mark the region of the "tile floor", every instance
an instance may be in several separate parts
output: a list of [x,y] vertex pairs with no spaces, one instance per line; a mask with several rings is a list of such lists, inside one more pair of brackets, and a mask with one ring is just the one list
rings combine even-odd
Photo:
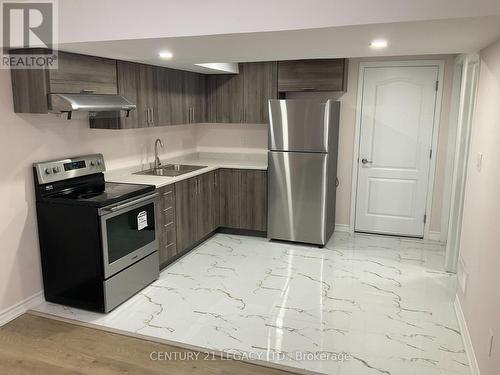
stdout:
[[[106,316],[48,303],[39,306],[34,310],[98,325],[208,348],[230,352],[327,374],[356,375],[373,374],[400,375],[469,374],[469,368],[453,307],[456,277],[443,271],[444,249],[439,243],[389,237],[336,233],[324,249],[285,243],[272,242],[259,238],[218,234],[163,271],[159,280]],[[334,359],[345,352],[344,361]]]

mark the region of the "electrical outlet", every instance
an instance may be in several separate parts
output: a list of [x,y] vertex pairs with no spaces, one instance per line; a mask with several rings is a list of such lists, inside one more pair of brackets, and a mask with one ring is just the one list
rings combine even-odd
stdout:
[[476,168],[478,172],[481,172],[483,159],[483,154],[479,152],[478,154],[477,152],[476,164]]
[[488,356],[490,357],[492,356],[493,348],[494,336],[493,331],[490,327],[489,332],[489,339],[488,344],[489,342],[488,349]]

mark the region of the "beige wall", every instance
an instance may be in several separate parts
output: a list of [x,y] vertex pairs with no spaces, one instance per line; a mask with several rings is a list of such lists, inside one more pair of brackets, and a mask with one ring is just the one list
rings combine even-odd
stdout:
[[[481,52],[481,66],[476,109],[473,124],[471,146],[465,194],[460,252],[466,271],[469,275],[465,295],[458,291],[461,304],[472,340],[473,345],[482,375],[497,375],[500,368],[500,241],[500,232],[497,227],[500,222],[500,51],[500,40]],[[489,332],[491,328],[495,336],[492,356],[488,357]],[[479,173],[475,166],[477,153],[483,153],[482,169]]]

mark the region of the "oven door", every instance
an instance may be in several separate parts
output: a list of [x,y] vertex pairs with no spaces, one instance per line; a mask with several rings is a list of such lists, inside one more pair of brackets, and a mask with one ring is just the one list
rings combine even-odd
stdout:
[[148,255],[158,250],[159,245],[158,242],[156,215],[158,200],[158,194],[155,193],[125,201],[115,205],[102,208],[99,211],[101,223],[101,233],[103,254],[104,270],[104,274],[106,279],[133,264]]

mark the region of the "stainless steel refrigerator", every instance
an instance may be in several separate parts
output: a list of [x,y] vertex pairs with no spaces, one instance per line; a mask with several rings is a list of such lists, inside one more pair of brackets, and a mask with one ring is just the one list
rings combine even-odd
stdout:
[[335,225],[335,209],[339,119],[340,103],[336,101],[320,101],[296,99],[287,100],[269,100],[270,120],[268,158],[268,238],[315,244],[324,246],[333,233]]

